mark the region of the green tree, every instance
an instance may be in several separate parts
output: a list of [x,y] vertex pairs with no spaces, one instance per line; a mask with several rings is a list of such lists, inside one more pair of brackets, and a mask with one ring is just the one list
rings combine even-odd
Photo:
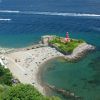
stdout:
[[5,69],[1,64],[0,67],[0,84],[12,85],[12,83],[11,79],[13,78],[11,73],[10,73],[9,69]]
[[34,88],[33,86],[29,85],[21,84],[17,84],[19,85],[13,86],[11,87],[8,92],[5,93],[5,97],[4,95],[2,100],[60,100],[58,98],[54,97],[48,98],[50,97],[45,97]]

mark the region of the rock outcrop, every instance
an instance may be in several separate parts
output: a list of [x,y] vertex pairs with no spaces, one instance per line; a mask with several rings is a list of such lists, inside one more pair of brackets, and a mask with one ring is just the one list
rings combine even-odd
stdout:
[[70,62],[72,60],[76,60],[82,57],[83,55],[89,51],[91,51],[95,49],[95,47],[91,45],[86,43],[83,43],[81,44],[73,50],[73,52],[69,55],[65,55],[65,59],[69,60]]

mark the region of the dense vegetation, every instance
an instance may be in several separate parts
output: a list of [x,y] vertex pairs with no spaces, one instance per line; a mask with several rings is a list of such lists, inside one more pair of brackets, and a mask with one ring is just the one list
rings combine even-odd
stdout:
[[35,89],[34,86],[25,84],[15,84],[17,85],[12,84],[12,80],[11,82],[12,78],[12,75],[9,70],[4,68],[4,67],[0,65],[0,100],[61,100],[57,97],[46,97],[44,96]]
[[3,68],[5,67],[0,64],[0,100],[2,100],[2,95],[8,90],[11,85],[12,87],[12,79],[13,77],[9,70],[10,69],[5,68],[7,69]]
[[0,84],[5,84],[11,86],[12,84],[11,78],[12,80],[12,75],[9,70],[9,69],[6,68],[6,69],[2,66],[0,64]]
[[61,39],[65,40],[63,39],[65,38],[55,37],[53,40],[49,41],[50,45],[52,45],[59,49],[60,51],[66,54],[68,53],[72,53],[75,48],[80,44],[84,42],[83,40],[71,39],[70,38],[70,42],[62,42]]
[[2,100],[61,100],[59,98],[55,97],[46,97],[44,96],[35,89],[32,85],[18,84],[17,85],[10,87],[8,91],[6,91],[3,93],[2,94]]

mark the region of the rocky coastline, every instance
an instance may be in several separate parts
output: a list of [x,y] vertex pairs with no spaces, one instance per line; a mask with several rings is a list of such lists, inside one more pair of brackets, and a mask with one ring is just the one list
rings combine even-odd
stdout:
[[95,50],[95,46],[85,43],[83,43],[81,44],[73,50],[73,52],[69,55],[65,55],[64,59],[65,58],[67,61],[72,61],[77,60],[84,56],[84,55],[90,51],[91,51]]

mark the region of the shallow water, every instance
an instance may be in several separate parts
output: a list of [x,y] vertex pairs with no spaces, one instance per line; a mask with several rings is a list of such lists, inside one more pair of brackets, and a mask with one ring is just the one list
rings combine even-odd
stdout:
[[[88,54],[87,56],[80,61],[76,63],[69,63],[60,59],[51,60],[51,61],[46,64],[47,68],[45,70],[42,78],[47,82],[54,85],[65,89],[69,89],[73,91],[78,95],[84,97],[85,100],[100,100],[100,84],[99,86],[100,78],[100,68],[99,70],[100,62],[100,10],[100,0],[57,0],[5,0],[0,0],[0,46],[5,47],[24,47],[39,42],[42,35],[49,34],[57,35],[66,37],[65,36],[67,30],[68,31],[71,38],[78,38],[83,39],[87,42],[96,46],[97,50],[93,53]],[[11,20],[6,20],[9,19]]]
[[[84,58],[80,61],[79,61],[76,63],[70,63],[65,61],[61,59],[59,59],[51,60],[51,61],[46,63],[45,65],[46,69],[45,69],[43,74],[43,78],[45,82],[55,86],[58,88],[62,88],[66,90],[66,89],[71,91],[74,92],[75,92],[75,94],[82,97],[83,99],[81,100],[100,100],[100,77],[99,79],[100,75],[100,64],[99,57],[100,59],[100,54],[99,52],[96,52],[89,54]],[[73,99],[68,99],[67,97],[67,100],[71,100]]]

